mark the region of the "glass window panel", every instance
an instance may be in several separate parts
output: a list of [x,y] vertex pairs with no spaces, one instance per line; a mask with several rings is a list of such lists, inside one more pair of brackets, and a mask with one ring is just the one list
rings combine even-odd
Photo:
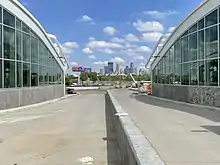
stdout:
[[174,52],[175,64],[177,64],[181,63],[181,40],[179,40],[175,43],[174,48]]
[[15,30],[11,28],[5,27],[4,28],[4,58],[9,59],[15,59]]
[[0,24],[0,58],[2,58],[2,26]]
[[205,46],[204,39],[204,30],[200,31],[198,33],[198,58],[199,60],[204,59],[204,51],[205,53],[204,48],[204,44]]
[[178,64],[176,65],[175,66],[175,70],[174,68],[175,74],[174,73],[175,77],[174,75],[175,78],[175,84],[181,84],[180,78],[181,76],[181,66],[182,65]]
[[182,66],[182,70],[181,68],[182,73],[181,76],[182,74],[181,82],[182,80],[182,85],[189,85],[189,67],[190,69],[189,63],[183,63]]
[[202,19],[198,22],[198,28],[199,30],[204,28],[204,18]]
[[206,58],[213,58],[218,57],[218,37],[217,26],[216,26],[206,29],[206,43],[205,47],[206,51],[205,52]]
[[53,68],[49,67],[49,72],[48,70],[49,74],[49,84],[51,84],[53,80],[52,73],[52,69]]
[[198,62],[199,77],[199,85],[201,86],[205,84],[205,66],[204,68],[205,64],[204,66],[204,61],[199,61],[201,62]]
[[21,50],[22,52],[21,46],[22,48],[22,43],[21,32],[20,31],[16,31],[16,56],[17,60],[22,60],[22,53]]
[[39,85],[43,85],[44,83],[44,66],[40,66],[39,64]]
[[49,71],[50,68],[46,66],[44,67],[45,73],[44,75],[45,79],[45,84],[48,84],[49,78],[49,73],[50,69]]
[[31,62],[34,63],[38,63],[38,39],[34,37],[31,37]]
[[22,69],[22,63],[21,62],[17,62],[17,87],[22,87],[22,78],[23,80],[22,72],[23,74]]
[[197,33],[192,33],[194,34],[189,35],[189,52],[190,60],[192,61],[197,60]]
[[218,86],[218,60],[216,59],[212,59],[214,60],[207,60],[205,64],[207,65],[205,65],[206,71],[206,85],[209,86]]
[[15,62],[13,61],[9,61],[5,60],[4,63],[4,88],[14,88],[15,86]]
[[187,31],[181,36],[186,36],[188,33],[188,29]]
[[170,74],[169,79],[170,77],[169,83],[172,84],[173,84],[175,80],[174,73],[174,66],[170,66],[169,68]]
[[3,23],[6,25],[13,27],[15,27],[15,18],[12,14],[5,10],[3,10]]
[[44,61],[44,46],[42,42],[43,41],[39,41],[39,64],[42,65],[43,65]]
[[192,62],[194,63],[190,63],[190,85],[198,85],[198,75],[197,72],[198,74],[197,70],[198,66],[197,68],[197,62]]
[[171,47],[169,53],[170,51],[169,55],[170,53],[170,65],[174,65],[174,46]]
[[31,86],[38,86],[38,65],[36,64],[32,64],[31,67]]
[[188,37],[184,37],[183,39],[182,37],[182,62],[186,62],[189,61],[188,45]]
[[30,29],[23,21],[22,24],[22,31],[27,32],[25,33],[30,33]]
[[30,41],[30,35],[23,33],[23,61],[28,61],[29,63],[30,59],[30,55],[31,53],[30,44],[31,44]]
[[23,86],[26,87],[30,87],[30,63],[23,63]]
[[217,10],[214,11],[205,17],[205,23],[206,27],[217,24]]
[[196,24],[192,26],[189,30],[189,34],[190,33],[197,31],[197,22]]
[[0,23],[2,23],[2,7],[0,7]]
[[17,17],[16,19],[16,29],[21,30],[22,23],[21,22]]
[[170,65],[169,60],[170,60],[170,56],[169,51],[168,51],[165,56],[165,66],[169,66]]
[[165,74],[166,78],[165,76],[165,84],[169,84],[170,76],[169,66],[166,66],[165,72],[166,70]]
[[0,88],[2,88],[2,77],[3,79],[2,74],[2,70],[3,72],[2,67],[2,60],[0,58]]

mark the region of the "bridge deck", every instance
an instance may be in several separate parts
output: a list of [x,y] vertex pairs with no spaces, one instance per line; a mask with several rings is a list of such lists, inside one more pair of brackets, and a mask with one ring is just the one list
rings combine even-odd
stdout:
[[92,157],[94,160],[93,164],[101,165],[108,164],[108,162],[113,162],[116,160],[107,160],[107,145],[105,140],[106,133],[104,103],[104,92],[97,94],[84,94],[64,99],[58,102],[44,105],[26,110],[21,110],[12,112],[2,113],[0,115],[0,164],[5,165],[11,165],[15,164],[22,165],[79,165],[83,164],[78,159],[85,157]]
[[175,103],[171,103],[168,101],[163,101],[144,95],[137,95],[130,91],[121,89],[123,90],[112,90],[113,95],[148,139],[161,157],[165,161],[167,165],[214,165],[220,164],[220,135],[219,137],[220,131],[220,111],[212,111],[185,105],[185,106]]

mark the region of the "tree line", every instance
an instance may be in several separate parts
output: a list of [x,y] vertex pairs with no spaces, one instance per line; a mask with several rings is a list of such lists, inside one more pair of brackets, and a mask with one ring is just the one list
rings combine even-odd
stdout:
[[[87,81],[92,81],[94,83],[98,81],[99,82],[106,82],[123,81],[133,81],[130,75],[99,75],[95,72],[89,72],[91,73],[86,72],[82,72],[80,78],[80,80],[84,82]],[[69,85],[73,83],[77,83],[78,81],[79,80],[72,75],[66,75],[65,79],[66,85]],[[141,80],[145,81],[149,81],[150,80],[150,76],[148,75],[133,75],[134,79],[137,81],[141,81]]]

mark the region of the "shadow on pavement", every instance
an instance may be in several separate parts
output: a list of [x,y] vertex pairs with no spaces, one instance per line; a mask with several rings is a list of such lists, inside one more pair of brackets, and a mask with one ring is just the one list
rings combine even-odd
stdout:
[[[110,110],[107,109],[109,108],[105,108],[105,112],[106,126],[106,137],[101,138],[105,141],[107,141],[107,157],[108,165],[121,165],[120,162],[118,151],[116,138],[116,134],[113,126],[113,122],[112,115]],[[108,105],[105,105],[105,107],[108,107]],[[106,101],[105,104],[107,104]]]
[[215,126],[207,125],[203,125],[205,126],[200,126],[218,135],[220,135],[220,126]]
[[136,100],[146,104],[148,104],[161,107],[168,108],[184,112],[192,114],[203,117],[204,118],[211,120],[215,122],[220,122],[220,111],[205,107],[196,107],[189,104],[183,104],[172,102],[168,100],[164,100],[158,99],[154,97],[144,95],[140,95],[141,94],[137,95],[133,95],[129,96],[136,99]]

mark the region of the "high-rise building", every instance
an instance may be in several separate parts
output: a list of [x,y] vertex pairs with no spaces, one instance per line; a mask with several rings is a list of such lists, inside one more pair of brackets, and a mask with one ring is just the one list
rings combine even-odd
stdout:
[[91,73],[92,71],[92,69],[90,68],[84,68],[84,71],[88,73]]
[[99,73],[102,74],[104,73],[104,70],[102,69],[101,68]]
[[104,66],[104,72],[105,74],[109,74],[109,70],[108,66]]
[[130,69],[127,65],[124,70],[124,74],[129,74],[130,73]]
[[118,74],[120,74],[120,67],[118,63],[116,63],[116,69],[115,73]]
[[129,70],[130,68],[130,73],[133,73],[134,71],[134,63],[132,62],[131,61],[130,66]]
[[114,72],[114,70],[113,65],[114,67],[113,63],[114,62],[108,62],[108,68],[109,74],[115,73]]

